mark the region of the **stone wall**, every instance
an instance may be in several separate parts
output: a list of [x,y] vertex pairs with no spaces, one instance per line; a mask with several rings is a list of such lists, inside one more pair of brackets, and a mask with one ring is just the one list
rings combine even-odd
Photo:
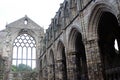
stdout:
[[7,62],[8,62],[7,58],[3,57],[0,55],[0,80],[7,80],[7,77],[8,73],[6,72],[8,72],[7,65],[8,67]]
[[[2,55],[0,58],[0,71],[3,74],[0,74],[0,79],[3,80],[8,80],[18,78],[22,76],[20,79],[24,80],[23,78],[25,75],[27,80],[31,78],[34,80],[89,80],[119,80],[120,78],[120,62],[119,64],[120,58],[120,30],[119,26],[120,22],[120,1],[118,0],[65,0],[61,5],[60,3],[60,7],[55,16],[51,21],[49,27],[46,31],[46,33],[44,33],[44,29],[42,28],[31,20],[31,19],[26,16],[14,22],[7,25],[5,30],[0,31],[0,55]],[[35,39],[36,43],[36,50],[37,56],[36,54],[37,61],[36,63],[37,65],[35,74],[29,72],[21,75],[21,73],[15,73],[11,70],[13,51],[13,43],[16,37],[24,33],[26,33],[30,35]],[[118,49],[118,51],[115,47],[115,41],[117,41]],[[36,75],[38,74],[39,76]]]
[[[40,55],[40,51],[42,50],[40,50],[42,46],[41,47],[42,43],[41,45],[41,40],[44,35],[44,29],[37,24],[29,18],[26,16],[22,18],[11,23],[6,25],[6,29],[5,29],[1,31],[0,32],[0,55],[4,58],[5,56],[5,62],[4,59],[3,58],[3,63],[1,61],[0,63],[1,66],[0,67],[6,68],[4,69],[0,69],[4,71],[2,73],[4,74],[0,74],[0,75],[4,75],[5,76],[4,79],[2,79],[0,78],[2,80],[11,80],[11,79],[13,80],[14,78],[13,73],[16,73],[11,70],[13,57],[13,44],[16,38],[17,37],[21,35],[22,34],[27,34],[33,37],[35,41],[36,53],[35,52],[36,56],[35,55],[36,59],[36,64],[35,62],[36,69],[35,74],[36,72],[37,74],[34,76],[30,78],[35,78],[33,77],[37,78],[35,79],[38,80],[38,73],[37,71],[38,69],[38,56]],[[33,75],[33,71],[32,73],[31,72],[28,74],[25,75]],[[17,76],[21,73],[17,72],[16,74]],[[29,80],[30,79],[26,79],[24,80]],[[2,59],[2,58],[0,58],[1,59],[0,62]],[[23,80],[25,79],[21,79]],[[17,58],[17,55],[16,56]],[[4,64],[5,63],[5,66]]]
[[[111,13],[117,21],[116,22],[116,26],[118,21],[119,23],[119,13],[120,9],[119,8],[120,4],[119,0],[65,0],[60,6],[60,7],[54,18],[53,18],[49,27],[46,31],[46,33],[42,41],[43,43],[42,51],[41,51],[39,59],[40,66],[39,75],[40,80],[106,80],[106,74],[104,71],[104,60],[102,59],[100,46],[99,41],[100,36],[99,38],[100,32],[99,34],[98,28],[102,23],[100,25],[100,19],[102,19],[101,15],[104,13],[108,12],[109,14]],[[110,77],[110,79],[119,79],[117,75],[113,74],[111,75],[114,77]],[[51,50],[53,53],[52,58],[55,60],[51,60]],[[51,70],[54,71],[52,75]],[[117,76],[117,78],[115,77],[114,76]],[[120,66],[118,66],[116,67],[120,67]]]

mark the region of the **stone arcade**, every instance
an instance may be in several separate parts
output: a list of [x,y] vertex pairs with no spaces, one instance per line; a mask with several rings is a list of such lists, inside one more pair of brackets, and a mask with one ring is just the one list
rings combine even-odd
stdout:
[[[120,0],[64,0],[55,16],[51,21],[51,23],[46,31],[46,33],[44,33],[44,29],[39,26],[26,16],[14,22],[7,25],[6,24],[6,29],[1,31],[0,34],[0,80],[120,80],[120,50],[119,52],[120,46],[120,25],[119,27],[120,21]],[[15,69],[10,69],[14,67],[13,66],[12,64],[19,66],[20,63],[27,65],[27,70],[23,71],[15,71]],[[33,68],[31,69],[33,70],[28,70],[29,67]],[[33,71],[34,67],[36,69]],[[22,53],[21,55],[19,54]]]

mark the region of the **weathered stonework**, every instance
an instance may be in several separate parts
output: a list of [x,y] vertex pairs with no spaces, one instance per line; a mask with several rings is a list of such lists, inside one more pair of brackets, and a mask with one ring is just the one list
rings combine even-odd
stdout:
[[[116,50],[114,46],[115,45],[114,41],[117,39],[119,45],[119,34],[120,29],[119,26],[118,22],[120,21],[119,17],[120,11],[120,1],[118,0],[65,0],[60,6],[60,7],[54,18],[53,18],[51,23],[49,27],[46,31],[46,33],[43,40],[43,46],[42,50],[40,54],[39,61],[41,62],[40,67],[41,65],[40,70],[43,70],[39,75],[42,75],[40,79],[41,80],[51,80],[50,76],[55,75],[54,79],[52,80],[115,80],[113,79],[119,80],[120,78],[119,73],[120,75],[119,69],[120,65],[117,63],[111,61],[112,66],[108,63],[110,63],[109,57],[107,59],[103,56],[105,53],[105,56],[110,56],[109,54],[117,54],[117,53],[113,51]],[[48,66],[50,65],[43,66],[45,62],[44,61],[48,62],[47,63],[47,64],[51,63],[56,66]],[[53,55],[53,59],[55,59],[51,61],[50,56],[50,52],[52,49]],[[45,72],[47,73],[46,78],[42,78],[44,72],[44,68],[46,68]],[[54,73],[56,74],[50,74],[51,68],[55,68]],[[107,42],[111,42],[107,44],[101,41],[102,40]],[[113,55],[117,58],[119,56],[115,55]],[[113,38],[108,38],[110,36]],[[115,59],[115,57],[113,61],[117,60]],[[116,26],[115,28],[112,26]],[[118,72],[115,71],[118,70]],[[101,37],[104,36],[103,38]],[[108,41],[106,40],[109,39]],[[108,47],[103,47],[106,46]],[[111,49],[106,49],[109,48]]]
[[[0,31],[0,61],[2,60],[6,67],[3,67],[6,69],[1,69],[2,65],[2,63],[0,63],[0,70],[2,70],[3,74],[0,74],[0,79],[3,80],[17,80],[31,80],[29,79],[36,80],[120,80],[120,25],[120,1],[118,0],[64,0],[55,16],[51,21],[51,23],[45,34],[43,29],[26,16],[14,22],[7,25],[5,30]],[[12,56],[13,50],[13,43],[16,37],[24,33],[28,34],[35,38],[36,44],[36,45],[37,71],[34,73],[29,73],[31,72],[25,73],[15,73],[11,71]],[[115,46],[117,41],[118,48],[117,50]]]
[[[38,58],[40,51],[41,47],[42,49],[41,44],[41,42],[40,44],[41,39],[44,35],[44,29],[42,28],[34,22],[29,18],[26,16],[16,21],[6,25],[6,29],[1,31],[0,34],[0,55],[4,58],[5,56],[5,61],[3,58],[3,62],[5,63],[1,64],[3,63],[0,64],[2,66],[4,66],[3,68],[4,68],[3,73],[4,77],[3,75],[3,79],[0,78],[2,80],[28,80],[32,79],[34,80],[38,80],[38,67],[39,65],[37,64],[38,62]],[[22,34],[28,34],[33,37],[36,43],[36,54],[37,52],[36,56],[37,60],[36,58],[37,61],[36,62],[37,66],[36,64],[36,71],[34,72],[13,72],[11,69],[12,65],[13,53],[13,45],[14,41],[17,36],[21,35]],[[27,23],[24,22],[27,21]],[[4,65],[2,64],[5,64],[5,66]],[[1,57],[0,59],[2,59]]]

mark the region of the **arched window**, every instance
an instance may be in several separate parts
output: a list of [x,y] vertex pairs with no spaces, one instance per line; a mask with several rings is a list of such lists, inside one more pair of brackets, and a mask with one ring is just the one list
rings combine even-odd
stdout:
[[69,5],[67,1],[66,0],[64,11],[64,16],[66,19],[69,15]]
[[76,3],[77,3],[77,7],[78,11],[82,10],[84,6],[84,0],[77,0]]
[[12,62],[12,66],[13,66],[17,67],[17,71],[27,71],[25,70],[29,71],[27,70],[32,70],[36,68],[36,44],[34,38],[27,34],[22,34],[17,37],[16,38],[13,43],[13,53]]

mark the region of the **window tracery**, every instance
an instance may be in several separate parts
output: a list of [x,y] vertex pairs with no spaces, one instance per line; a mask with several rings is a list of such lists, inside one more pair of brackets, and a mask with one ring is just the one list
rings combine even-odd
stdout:
[[36,44],[34,38],[27,34],[23,34],[19,35],[14,41],[13,46],[13,52],[12,65],[15,65],[17,68],[20,64],[24,64],[27,69],[28,65],[30,68],[30,70],[35,69],[36,65]]

